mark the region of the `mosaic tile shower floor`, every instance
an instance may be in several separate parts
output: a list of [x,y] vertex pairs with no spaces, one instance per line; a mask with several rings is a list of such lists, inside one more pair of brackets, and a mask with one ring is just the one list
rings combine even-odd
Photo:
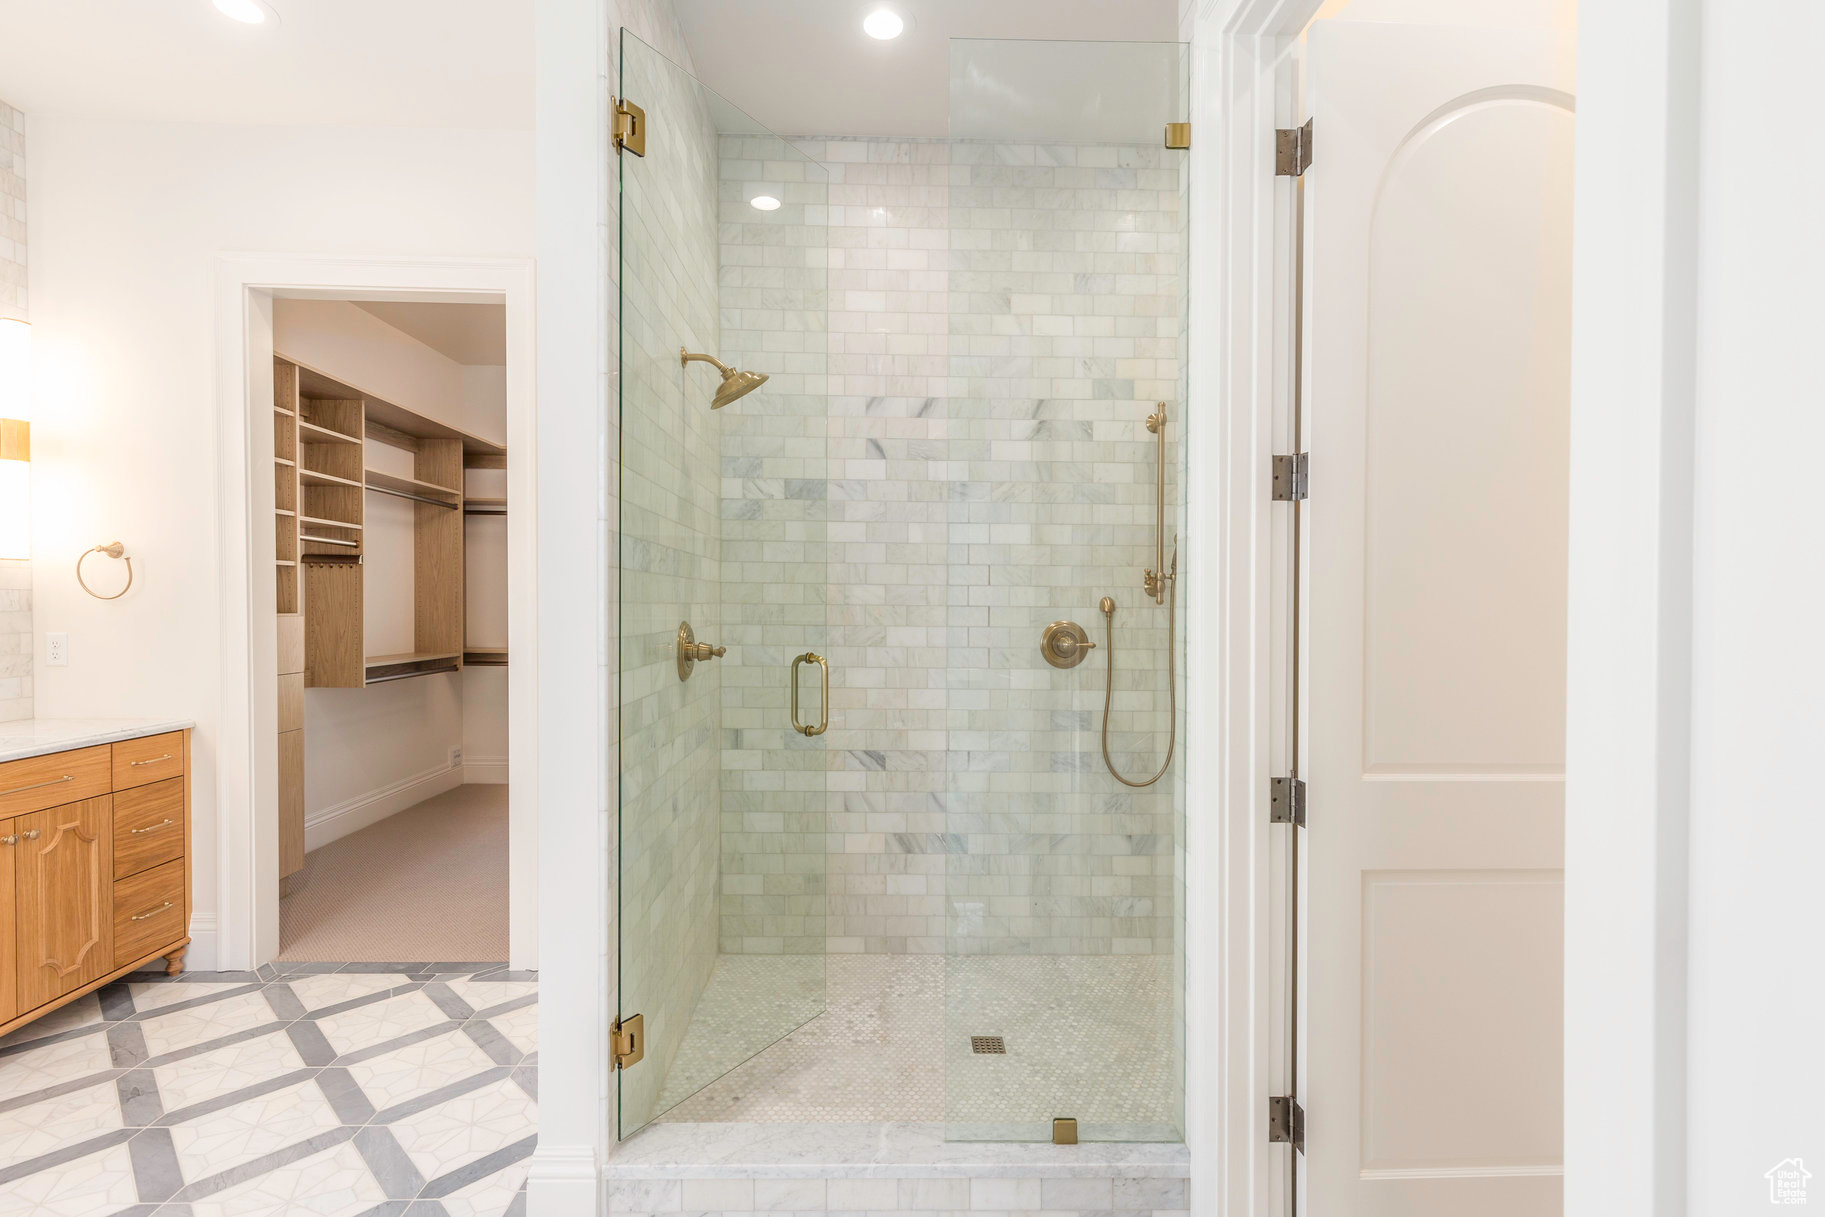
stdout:
[[216,1217],[292,1214],[345,1217],[511,1217],[525,1212],[524,1176],[536,1139],[536,981],[495,964],[281,964],[250,973],[135,974],[0,1039],[0,1215]]
[[[954,1138],[994,1140],[1048,1138],[1054,1116],[1074,1116],[1085,1138],[1176,1142],[1170,961],[1164,956],[950,957],[919,955],[835,955],[827,957],[726,956],[719,960],[668,1075],[659,1105],[664,1122],[821,1122],[946,1121]],[[826,1009],[780,1039],[780,1012],[804,1009],[820,978],[827,983]],[[970,1036],[1001,1035],[1005,1055],[972,1053]]]

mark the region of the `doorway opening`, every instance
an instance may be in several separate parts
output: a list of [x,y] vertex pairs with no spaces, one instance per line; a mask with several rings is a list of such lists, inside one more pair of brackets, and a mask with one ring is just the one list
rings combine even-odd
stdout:
[[274,562],[279,652],[279,952],[281,962],[506,961],[508,953],[507,536],[505,305],[402,300],[277,299],[273,309]]
[[537,651],[532,282],[528,261],[413,262],[248,256],[221,260],[218,298],[222,447],[222,500],[243,505],[224,555],[225,692],[244,712],[224,716],[219,967],[244,970],[283,960],[288,968],[456,963],[537,969],[536,675],[532,664],[512,665]]

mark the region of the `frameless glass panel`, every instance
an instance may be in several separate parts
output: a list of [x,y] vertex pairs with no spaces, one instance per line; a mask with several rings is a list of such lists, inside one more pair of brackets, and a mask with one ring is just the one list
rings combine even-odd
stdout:
[[[951,55],[949,388],[951,633],[969,643],[952,649],[948,678],[950,772],[947,783],[945,1045],[947,1134],[954,1139],[1049,1140],[1061,1118],[1084,1140],[1179,1140],[1182,1123],[1182,752],[1166,763],[1183,723],[1183,601],[1176,574],[1184,497],[1187,153],[1164,147],[1164,125],[1189,118],[1183,45],[952,40]],[[1075,665],[1055,666],[1041,654],[1046,627],[1062,621],[1082,628]]]
[[721,1119],[704,1087],[823,1011],[825,1001],[825,803],[829,764],[822,731],[827,602],[825,413],[827,190],[825,171],[703,87],[688,72],[622,30],[622,92],[645,111],[645,155],[620,155],[619,781],[618,992],[620,1019],[643,1016],[645,1058],[618,1073],[619,1133],[624,1137],[654,1119]]

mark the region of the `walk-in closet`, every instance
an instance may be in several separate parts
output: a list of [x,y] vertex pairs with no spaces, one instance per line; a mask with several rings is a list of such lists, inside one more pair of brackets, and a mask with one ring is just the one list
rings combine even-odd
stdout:
[[508,958],[507,511],[504,312],[500,304],[278,299],[273,315],[274,567],[279,667],[277,830],[281,961],[500,961]]

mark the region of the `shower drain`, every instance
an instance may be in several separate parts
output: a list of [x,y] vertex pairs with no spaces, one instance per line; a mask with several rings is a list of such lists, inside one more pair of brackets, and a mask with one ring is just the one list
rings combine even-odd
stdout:
[[1002,1036],[970,1036],[971,1047],[974,1054],[1006,1054],[1005,1040]]

